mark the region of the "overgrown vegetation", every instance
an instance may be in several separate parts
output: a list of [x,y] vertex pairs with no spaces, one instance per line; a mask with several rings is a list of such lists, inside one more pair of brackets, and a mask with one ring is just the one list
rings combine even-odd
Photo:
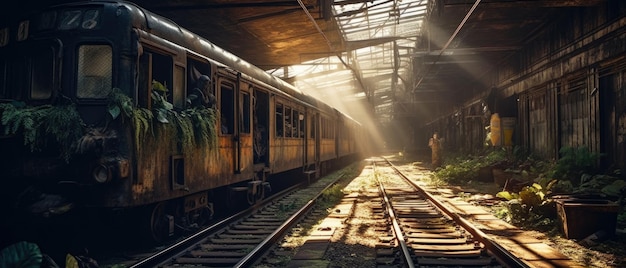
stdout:
[[542,180],[531,185],[525,186],[518,192],[501,191],[496,196],[506,199],[508,201],[503,203],[501,209],[496,209],[496,216],[514,224],[544,231],[556,230],[556,220],[557,216],[554,202],[549,197],[551,193],[551,189],[556,180]]
[[560,151],[560,158],[556,161],[533,158],[532,156],[524,154],[517,148],[509,152],[501,148],[485,151],[481,154],[447,159],[444,167],[436,170],[434,174],[437,180],[454,183],[466,182],[477,178],[480,169],[489,166],[515,171],[516,175],[511,178],[503,190],[496,195],[505,200],[499,207],[495,207],[496,215],[512,223],[522,226],[542,230],[556,230],[556,209],[555,202],[552,197],[556,195],[564,195],[583,196],[587,198],[602,198],[611,200],[621,204],[622,210],[618,216],[618,226],[626,226],[626,213],[623,208],[626,194],[626,183],[622,177],[620,170],[602,171],[598,166],[599,154],[591,152],[585,147],[563,147]]
[[[215,148],[217,144],[217,134],[216,125],[217,113],[215,109],[195,107],[179,111],[174,110],[173,105],[167,101],[167,87],[154,80],[152,96],[152,109],[137,107],[133,104],[133,100],[116,88],[112,90],[109,96],[108,112],[112,119],[128,120],[132,125],[135,148],[138,152],[142,143],[149,135],[156,136],[155,121],[161,123],[160,127],[164,127],[165,132],[176,138],[177,144],[185,153],[199,147]],[[48,147],[53,146],[57,147],[62,158],[68,162],[74,153],[82,151],[77,145],[85,133],[91,131],[83,122],[74,104],[68,98],[61,98],[58,104],[50,104],[35,106],[29,106],[22,102],[0,103],[0,120],[4,135],[22,135],[24,144],[32,152],[39,152]]]
[[[126,119],[131,121],[133,128],[135,150],[139,151],[148,134],[156,135],[155,127],[164,127],[164,132],[176,138],[177,144],[183,152],[190,152],[195,148],[215,148],[217,145],[217,132],[216,128],[217,110],[209,108],[192,107],[180,111],[176,111],[171,103],[167,101],[167,95],[168,89],[163,85],[157,81],[153,81],[152,102],[152,110],[134,106],[132,100],[118,89],[114,89],[110,96],[109,114],[115,119],[121,115],[125,116],[122,120]],[[161,123],[155,126],[155,122]]]
[[78,113],[74,104],[70,103],[59,105],[28,106],[22,102],[14,102],[10,103],[0,103],[1,122],[4,129],[4,135],[14,135],[21,134],[23,137],[23,144],[29,148],[31,152],[37,152],[48,146],[58,146],[60,151],[61,157],[67,161],[71,158],[74,150],[75,143],[84,133],[83,123]]
[[503,148],[489,148],[484,151],[474,155],[457,156],[448,158],[444,160],[444,166],[435,170],[435,176],[441,180],[449,182],[457,182],[470,180],[474,180],[478,177],[480,169],[485,167],[506,166],[511,163],[513,158],[510,152]]

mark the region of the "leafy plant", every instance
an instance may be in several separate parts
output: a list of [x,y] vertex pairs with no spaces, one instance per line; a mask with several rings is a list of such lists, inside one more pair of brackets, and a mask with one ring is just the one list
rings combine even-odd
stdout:
[[174,108],[173,104],[167,101],[167,92],[169,91],[166,86],[157,81],[152,81],[153,89],[151,93],[152,101],[152,109],[156,115],[156,119],[160,122],[165,124],[169,122],[168,118],[171,116],[175,116],[173,109]]
[[582,174],[580,183],[578,187],[574,189],[573,193],[581,194],[596,195],[613,199],[618,199],[623,197],[626,192],[626,183],[624,180],[618,179],[618,177],[602,174],[591,175],[589,174]]
[[600,155],[592,152],[586,147],[571,147],[567,146],[561,148],[559,151],[560,157],[556,163],[553,170],[549,176],[558,179],[567,179],[573,182],[583,174],[585,173],[590,174],[598,173],[598,167],[597,162]]
[[195,108],[191,108],[183,111],[190,120],[191,120],[193,128],[193,132],[195,136],[195,145],[208,146],[208,148],[215,148],[217,145],[217,133],[216,122],[218,117],[216,109]]
[[116,119],[122,114],[121,120],[127,119],[132,123],[135,148],[136,151],[139,151],[141,147],[141,143],[145,138],[149,130],[153,134],[153,130],[152,123],[153,115],[150,110],[143,108],[135,107],[131,98],[126,95],[118,88],[114,88],[109,95],[108,111],[114,121]]
[[143,147],[142,144],[149,132],[154,136],[154,122],[160,122],[166,133],[175,137],[178,145],[184,152],[189,152],[198,147],[206,146],[214,149],[217,145],[217,132],[216,128],[217,110],[209,108],[190,108],[177,112],[172,104],[167,101],[167,87],[157,81],[153,81],[152,102],[152,110],[134,106],[132,100],[118,89],[114,89],[110,95],[109,114],[115,119],[122,115],[127,118],[132,122],[135,142],[135,150],[138,151]]
[[12,103],[0,103],[0,110],[2,115],[1,120],[4,130],[4,135],[15,135],[19,134],[23,135],[24,143],[32,152],[40,151],[45,147],[49,145],[47,142],[50,138],[58,145],[62,156],[68,162],[73,152],[73,147],[83,134],[83,122],[78,113],[74,104],[27,106],[22,102],[14,102]]
[[447,181],[472,180],[477,178],[480,169],[485,167],[494,166],[501,166],[511,162],[509,152],[503,148],[495,148],[484,151],[480,154],[476,155],[463,156],[454,158],[446,159],[446,165],[440,168],[435,171],[435,176],[440,179]]
[[557,180],[544,180],[540,183],[534,183],[531,185],[523,187],[519,192],[500,191],[496,196],[508,200],[505,204],[506,211],[500,211],[500,216],[504,217],[507,221],[528,226],[539,227],[552,227],[555,214],[555,209],[554,202],[548,198],[551,192],[551,188],[556,184]]

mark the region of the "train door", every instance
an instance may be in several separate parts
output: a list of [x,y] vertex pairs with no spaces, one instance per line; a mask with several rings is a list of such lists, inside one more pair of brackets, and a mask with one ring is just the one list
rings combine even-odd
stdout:
[[[235,107],[236,81],[233,79],[225,77],[220,77],[218,80],[219,119],[218,120],[220,125],[219,144],[220,158],[223,166],[229,166],[228,174],[222,174],[229,177],[239,170],[239,157],[237,154],[237,150],[235,122]],[[226,172],[226,170],[222,170],[222,172]]]
[[265,167],[269,167],[269,116],[269,97],[268,93],[257,89],[255,89],[253,93],[254,94],[253,103],[253,126],[254,146],[253,144],[254,162],[255,165],[261,164]]
[[314,116],[312,124],[314,128],[312,134],[313,132],[315,143],[315,161],[318,168],[321,160],[320,153],[321,155],[321,143],[322,139],[320,123],[320,114],[316,113]]
[[306,165],[310,167],[317,168],[319,160],[319,152],[320,148],[319,139],[319,134],[318,120],[319,116],[318,113],[313,110],[309,110],[307,114],[306,141],[306,157],[305,161]]
[[252,122],[251,118],[252,114],[252,86],[246,82],[240,81],[237,102],[237,129],[236,133],[237,151],[236,155],[239,157],[238,164],[239,162],[238,172],[244,175],[242,177],[252,177],[253,163],[254,156],[252,152],[253,144],[253,139],[251,126]]

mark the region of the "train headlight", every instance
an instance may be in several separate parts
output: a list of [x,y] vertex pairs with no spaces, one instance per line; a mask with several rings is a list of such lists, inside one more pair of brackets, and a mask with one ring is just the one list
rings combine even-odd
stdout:
[[112,177],[112,173],[110,168],[106,165],[105,164],[101,164],[99,165],[98,165],[93,169],[92,174],[94,180],[99,183],[105,183],[111,181]]

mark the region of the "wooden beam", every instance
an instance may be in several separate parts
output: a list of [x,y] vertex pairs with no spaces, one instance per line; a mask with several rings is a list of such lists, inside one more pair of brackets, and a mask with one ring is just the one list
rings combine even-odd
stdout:
[[[553,7],[572,7],[595,6],[607,1],[608,0],[530,0],[508,1],[504,2],[499,0],[490,0],[486,1],[481,1],[480,6],[483,8],[530,8]],[[445,7],[466,6],[471,6],[473,1],[459,0],[445,0]]]

